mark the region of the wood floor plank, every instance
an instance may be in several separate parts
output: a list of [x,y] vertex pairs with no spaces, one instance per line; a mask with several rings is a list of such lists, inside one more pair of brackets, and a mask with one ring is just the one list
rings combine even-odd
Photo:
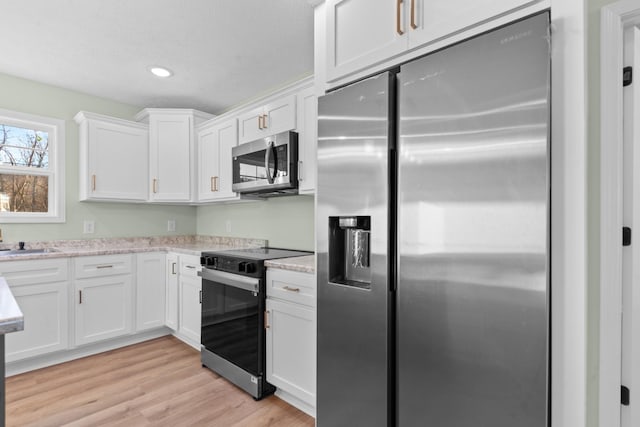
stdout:
[[142,343],[11,377],[6,379],[6,426],[27,427],[141,426],[168,427],[191,426],[224,427],[234,426],[261,427],[265,426],[284,427],[312,427],[315,423],[314,419],[274,396],[258,401],[213,372],[201,366],[199,352],[173,337],[163,337]]

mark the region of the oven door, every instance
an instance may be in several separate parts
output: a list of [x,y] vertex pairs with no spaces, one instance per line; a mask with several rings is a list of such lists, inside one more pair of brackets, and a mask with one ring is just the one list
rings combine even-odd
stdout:
[[204,348],[256,376],[260,376],[264,369],[264,362],[259,355],[263,352],[264,341],[264,327],[263,323],[264,299],[259,295],[260,285],[260,279],[252,278],[210,269],[202,268],[202,310],[201,343]]
[[298,184],[297,175],[297,134],[293,132],[286,132],[240,145],[232,148],[233,162],[233,177],[232,190],[239,193],[255,193],[271,191],[296,189]]

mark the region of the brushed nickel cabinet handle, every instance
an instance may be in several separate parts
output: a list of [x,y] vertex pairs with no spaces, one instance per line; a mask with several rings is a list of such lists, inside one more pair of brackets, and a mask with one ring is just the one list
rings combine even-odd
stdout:
[[215,191],[214,186],[214,177],[212,176],[210,180],[210,191],[213,192]]
[[262,130],[263,128],[262,119],[263,121],[263,117],[264,116],[260,115],[258,117],[258,128]]
[[196,267],[192,265],[185,265],[185,268],[191,269],[195,269]]
[[396,31],[398,35],[402,35],[405,33],[404,32],[401,27],[401,20],[402,4],[403,0],[396,0]]
[[267,121],[268,117],[267,113],[266,115],[265,113],[263,116],[263,129],[267,129],[268,127]]
[[268,324],[269,316],[269,310],[266,310],[264,313],[264,325],[265,329],[269,329],[270,327],[269,322]]
[[82,290],[79,290],[79,304],[82,304]]
[[411,18],[411,22],[410,24],[412,29],[416,30],[418,27],[417,23],[416,25],[415,6],[416,0],[411,0],[411,6],[410,10]]
[[175,275],[176,273],[176,264],[174,261],[172,264],[172,274]]
[[303,162],[304,161],[300,160],[298,162],[298,179],[299,181],[303,181],[304,180],[302,171],[303,167]]
[[92,191],[95,191],[96,189],[96,176],[94,173],[92,176]]
[[98,269],[102,269],[113,268],[113,265],[99,265],[95,267]]
[[284,286],[283,289],[284,289],[291,292],[300,292],[300,290],[299,288],[295,288],[287,286]]
[[157,193],[157,179],[153,178],[155,179],[153,179],[152,190],[154,194]]
[[216,175],[214,178],[214,191],[217,192],[219,191],[218,184],[218,178]]

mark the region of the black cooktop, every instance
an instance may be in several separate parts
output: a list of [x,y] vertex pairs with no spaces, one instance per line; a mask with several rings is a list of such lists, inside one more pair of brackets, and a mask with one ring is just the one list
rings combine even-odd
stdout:
[[291,257],[304,256],[313,254],[313,252],[292,250],[276,248],[261,247],[263,248],[253,248],[237,249],[217,251],[203,252],[202,256],[209,256],[213,255],[218,256],[223,256],[229,258],[236,258],[240,260],[266,260]]

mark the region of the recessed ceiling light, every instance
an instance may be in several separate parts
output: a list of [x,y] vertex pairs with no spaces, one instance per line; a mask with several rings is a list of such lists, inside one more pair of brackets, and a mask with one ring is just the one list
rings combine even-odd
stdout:
[[156,76],[165,78],[168,77],[172,76],[173,73],[169,70],[163,67],[154,67],[149,67],[149,71]]

